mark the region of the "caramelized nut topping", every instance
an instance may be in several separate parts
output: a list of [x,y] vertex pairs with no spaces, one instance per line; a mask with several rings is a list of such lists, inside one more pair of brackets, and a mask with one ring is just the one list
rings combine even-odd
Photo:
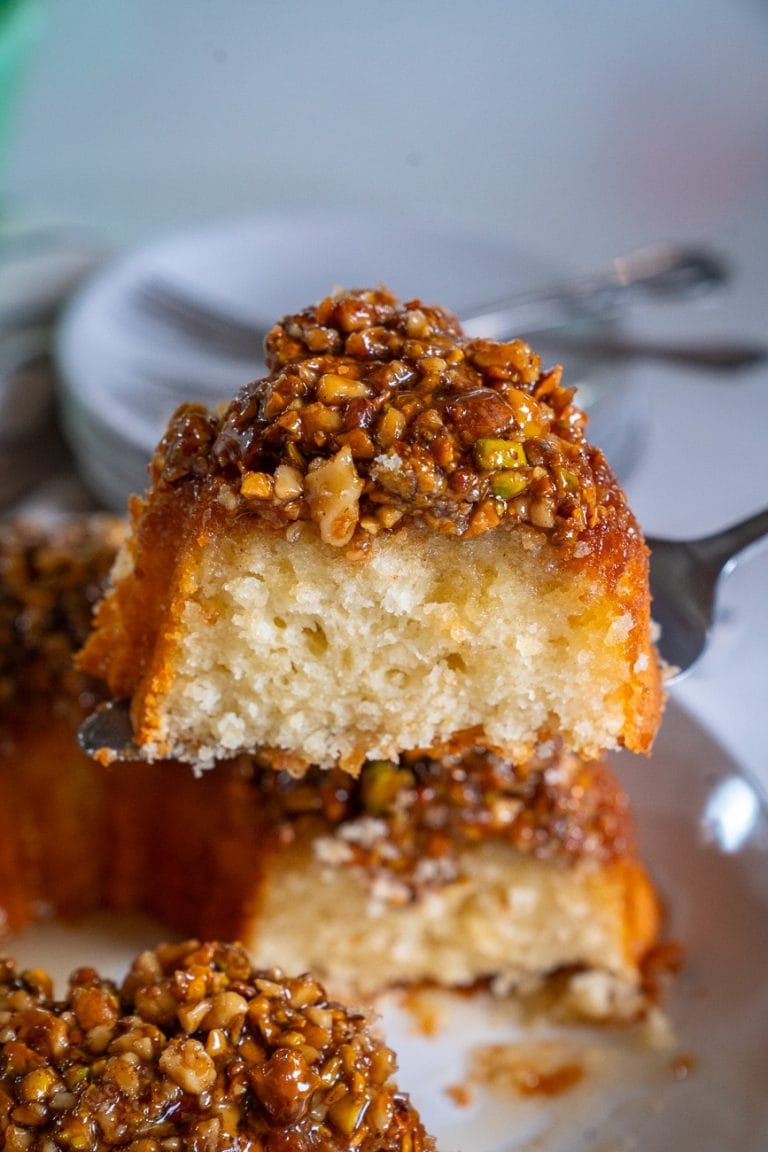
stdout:
[[[402,305],[387,290],[381,289],[336,294],[274,326],[266,341],[269,376],[245,387],[219,418],[188,404],[177,411],[155,456],[152,476],[157,489],[205,479],[215,487],[231,488],[237,495],[237,511],[259,517],[279,529],[298,519],[315,521],[326,543],[365,549],[376,534],[414,522],[445,533],[474,536],[503,524],[528,524],[560,542],[584,541],[606,516],[630,514],[600,452],[587,444],[584,435],[585,416],[573,403],[573,390],[562,386],[560,368],[542,371],[538,356],[522,341],[465,340],[455,316],[414,299]],[[343,460],[346,478],[327,487],[350,494],[329,512],[320,508],[317,472]]]
[[396,880],[411,893],[455,879],[459,854],[468,847],[488,840],[502,841],[525,855],[567,863],[585,857],[606,862],[633,850],[633,834],[626,797],[602,765],[581,763],[561,752],[533,758],[520,766],[491,750],[479,748],[432,757],[422,754],[406,754],[398,761],[368,761],[356,780],[343,771],[312,769],[300,780],[274,768],[266,754],[255,758],[253,781],[259,795],[259,808],[270,826],[287,830],[306,819],[323,822],[334,841],[332,858]]
[[[52,1001],[48,979],[41,972],[17,971],[12,960],[0,960],[0,1145],[38,1152],[60,1149],[88,1152],[123,1146],[137,1152],[178,1152],[179,1148],[208,1152],[291,1152],[359,1150],[363,1152],[426,1152],[434,1147],[409,1102],[391,1083],[394,1055],[374,1038],[362,1013],[328,1001],[321,986],[308,976],[286,979],[277,971],[257,972],[239,946],[190,942],[140,954],[120,989],[87,967],[73,973],[65,1001]],[[148,1005],[165,1005],[159,1014]]]
[[80,710],[94,706],[94,686],[88,678],[74,670],[72,657],[90,633],[92,609],[104,594],[117,547],[125,532],[121,523],[109,516],[74,521],[53,533],[17,524],[5,524],[0,530],[0,719],[20,701],[48,700],[57,711],[67,710],[79,719]]

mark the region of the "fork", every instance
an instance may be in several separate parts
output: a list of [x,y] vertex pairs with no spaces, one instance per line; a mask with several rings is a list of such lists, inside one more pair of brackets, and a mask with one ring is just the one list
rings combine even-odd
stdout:
[[[768,508],[754,516],[713,535],[688,541],[645,538],[650,550],[650,580],[653,603],[653,617],[661,629],[659,646],[663,661],[671,670],[665,681],[668,686],[690,671],[705,649],[716,619],[716,596],[720,578],[733,570],[745,549],[768,534]],[[113,701],[101,705],[80,726],[78,737],[81,748],[91,757],[106,749],[115,760],[142,760],[144,752],[134,743],[128,702]]]
[[[703,296],[724,285],[731,274],[723,258],[703,247],[659,245],[638,250],[613,261],[607,269],[542,290],[532,291],[462,311],[462,322],[466,335],[500,339],[524,332],[546,332],[569,327],[579,320],[600,321],[620,315],[637,297],[679,301]],[[131,305],[146,317],[187,338],[204,349],[251,362],[263,359],[263,344],[270,326],[237,318],[185,288],[156,275],[140,282],[132,295]],[[766,346],[752,342],[722,342],[692,346],[602,339],[584,337],[577,349],[601,357],[642,357],[717,371],[738,370],[760,362],[766,357]]]
[[753,516],[712,535],[687,541],[645,538],[650,550],[650,582],[652,598],[652,614],[660,629],[659,648],[665,663],[673,670],[666,682],[671,683],[679,679],[691,669],[705,650],[716,619],[716,602],[720,579],[733,571],[745,549],[768,535],[768,508]]

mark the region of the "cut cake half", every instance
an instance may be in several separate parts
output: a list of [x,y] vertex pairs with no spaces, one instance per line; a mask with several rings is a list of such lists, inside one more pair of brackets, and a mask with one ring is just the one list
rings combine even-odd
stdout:
[[366,994],[390,985],[431,981],[451,986],[490,982],[500,991],[529,991],[559,983],[576,1013],[594,1017],[627,1016],[642,1005],[643,964],[659,932],[658,901],[637,853],[627,798],[601,762],[585,763],[552,744],[521,765],[490,749],[458,746],[364,763],[358,776],[314,767],[301,777],[274,768],[272,755],[243,755],[218,763],[199,778],[182,762],[94,764],[77,747],[76,727],[93,703],[97,686],[71,667],[71,658],[87,631],[90,607],[98,597],[124,529],[112,519],[78,520],[52,532],[6,526],[0,536],[0,909],[4,927],[18,929],[41,915],[74,915],[102,907],[150,913],[175,931],[204,938],[241,939],[258,965],[317,971],[338,994]]

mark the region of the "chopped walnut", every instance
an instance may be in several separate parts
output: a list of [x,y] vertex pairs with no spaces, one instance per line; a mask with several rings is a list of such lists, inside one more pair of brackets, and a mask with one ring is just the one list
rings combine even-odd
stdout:
[[317,524],[323,542],[339,547],[348,544],[354,533],[359,517],[359,500],[364,485],[356,470],[351,451],[346,445],[332,458],[318,463],[308,471],[304,484],[311,519]]

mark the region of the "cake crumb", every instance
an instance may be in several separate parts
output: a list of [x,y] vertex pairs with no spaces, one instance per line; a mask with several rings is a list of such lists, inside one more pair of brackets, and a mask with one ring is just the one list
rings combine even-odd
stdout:
[[428,1037],[433,1037],[439,1032],[442,1021],[438,1005],[430,989],[422,986],[415,986],[404,990],[400,1003],[404,1011],[408,1012],[419,1034]]
[[473,1096],[470,1088],[467,1084],[462,1083],[449,1086],[444,1089],[445,1093],[458,1108],[467,1108],[471,1106],[473,1102]]

